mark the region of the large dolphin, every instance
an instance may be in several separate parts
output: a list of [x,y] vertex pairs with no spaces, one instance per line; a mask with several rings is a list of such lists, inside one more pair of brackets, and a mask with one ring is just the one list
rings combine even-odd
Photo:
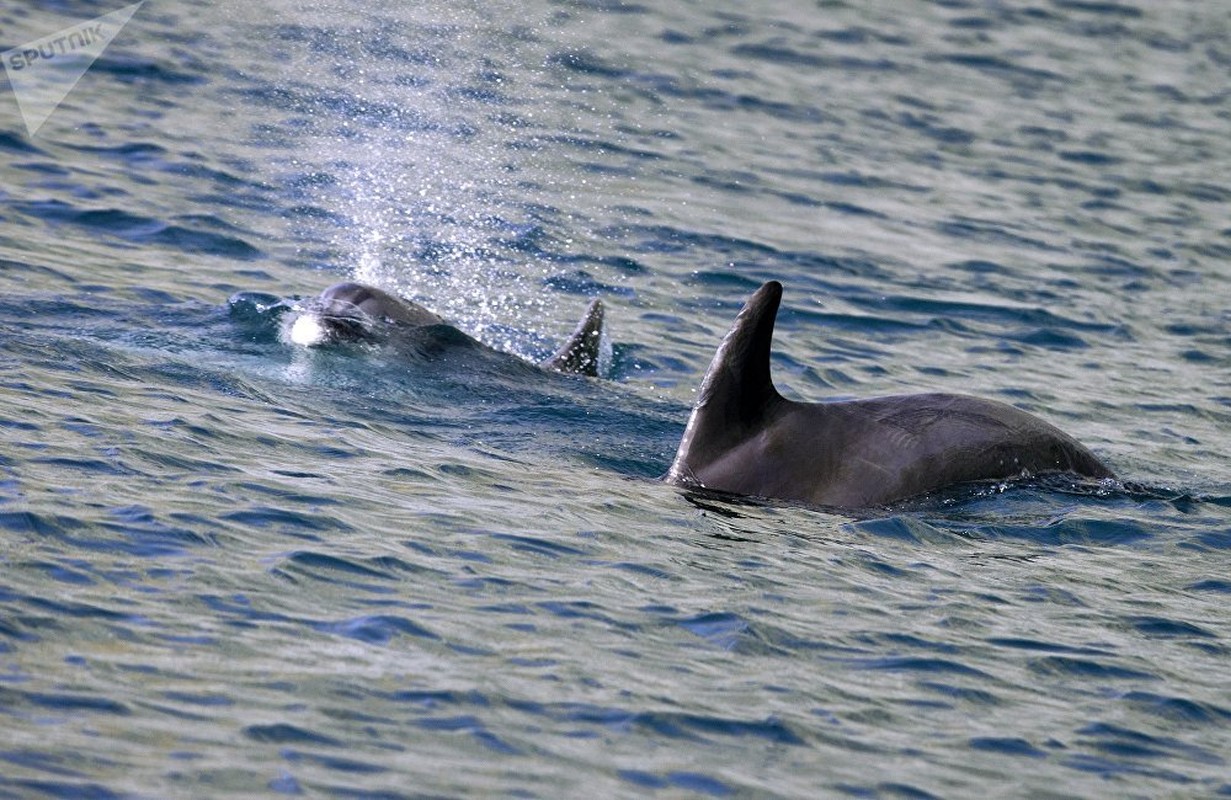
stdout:
[[[444,319],[429,310],[377,288],[354,282],[342,282],[329,287],[318,296],[302,304],[288,322],[285,335],[293,343],[311,347],[347,342],[387,339],[391,334],[404,333],[416,329],[447,325]],[[604,310],[600,300],[595,299],[590,304],[573,334],[557,352],[538,366],[559,372],[598,376],[603,333]],[[466,337],[469,344],[483,348],[478,342]]]
[[800,403],[783,398],[774,387],[770,373],[770,345],[782,292],[781,283],[770,281],[751,296],[713,358],[666,480],[674,484],[752,496],[777,498],[840,509],[860,509],[883,506],[960,483],[1064,472],[1100,479],[1115,475],[1081,444],[1052,425],[1024,411],[999,402],[955,394],[920,394],[820,403]]

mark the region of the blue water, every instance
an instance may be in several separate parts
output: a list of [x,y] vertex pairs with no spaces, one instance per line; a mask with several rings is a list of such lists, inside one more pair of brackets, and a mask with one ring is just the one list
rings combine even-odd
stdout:
[[[0,122],[0,797],[1111,797],[1231,795],[1231,313],[1231,186],[1231,21],[1220,3],[1075,2],[503,2],[146,3],[34,138],[10,99]],[[971,488],[885,513],[844,516],[788,505],[696,497],[661,483],[708,359],[748,293],[771,277],[786,285],[773,361],[783,392],[806,400],[928,390],[975,392],[1035,411],[1085,442],[1126,481],[1094,492],[1058,482]],[[412,296],[492,346],[530,360],[549,355],[593,296],[605,300],[615,357],[607,381],[544,375],[514,361],[405,359],[379,348],[297,353],[226,305],[236,291],[305,297],[344,277],[371,281]],[[69,0],[0,5],[0,45],[11,48],[118,5]]]

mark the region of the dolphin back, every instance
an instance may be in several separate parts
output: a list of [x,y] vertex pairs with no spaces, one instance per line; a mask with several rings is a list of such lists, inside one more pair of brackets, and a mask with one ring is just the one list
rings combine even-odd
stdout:
[[917,394],[836,402],[804,403],[784,399],[773,386],[770,373],[771,342],[782,286],[772,280],[758,289],[746,303],[711,362],[666,480],[674,484],[748,495],[779,498],[841,509],[883,506],[960,483],[1060,472],[1101,479],[1113,477],[1113,472],[1076,440],[1034,415],[1003,403],[963,395]]

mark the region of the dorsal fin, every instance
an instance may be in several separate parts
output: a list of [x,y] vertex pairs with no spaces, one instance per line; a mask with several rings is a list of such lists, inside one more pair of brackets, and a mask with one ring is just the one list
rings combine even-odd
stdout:
[[574,332],[565,344],[551,357],[541,363],[541,367],[556,371],[598,377],[599,371],[600,357],[604,334],[604,308],[600,300],[595,299],[590,304]]
[[738,423],[745,425],[758,419],[767,402],[779,396],[770,375],[770,355],[773,332],[782,294],[782,285],[775,280],[764,284],[749,298],[714,356],[700,389],[697,410],[705,408],[708,413],[721,415],[727,424]]
[[695,471],[701,469],[710,461],[721,456],[756,429],[769,407],[781,398],[770,378],[770,357],[772,337],[783,286],[775,280],[762,285],[748,300],[715,354],[699,391],[699,395],[668,476],[669,480],[686,483],[696,482]]

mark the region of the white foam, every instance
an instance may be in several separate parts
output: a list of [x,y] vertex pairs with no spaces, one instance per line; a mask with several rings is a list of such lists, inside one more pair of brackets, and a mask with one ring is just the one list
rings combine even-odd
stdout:
[[318,346],[325,343],[329,337],[327,330],[318,317],[312,314],[302,314],[296,318],[289,331],[288,337],[292,343],[307,347]]

